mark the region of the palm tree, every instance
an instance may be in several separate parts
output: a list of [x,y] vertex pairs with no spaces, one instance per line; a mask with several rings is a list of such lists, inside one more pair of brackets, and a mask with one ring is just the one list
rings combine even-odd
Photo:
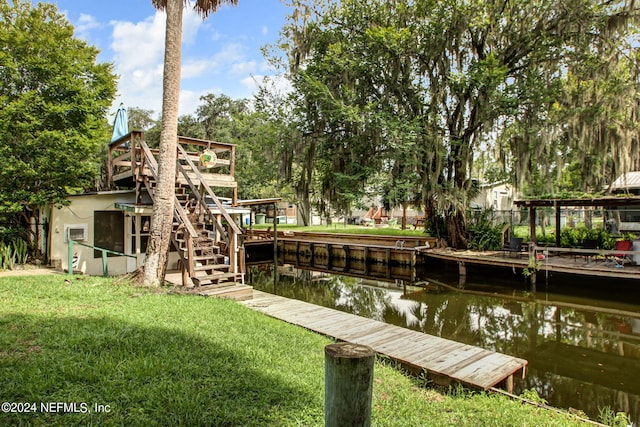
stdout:
[[[183,10],[186,5],[192,3],[188,0],[152,0],[153,6],[157,9],[166,11],[166,26],[163,89],[162,124],[160,137],[158,166],[159,170],[157,184],[155,192],[149,241],[147,246],[143,283],[157,286],[163,283],[165,277],[173,218],[176,165],[178,115],[181,72],[181,54],[182,22]],[[216,11],[223,4],[237,5],[237,0],[195,0],[194,9],[204,18]]]

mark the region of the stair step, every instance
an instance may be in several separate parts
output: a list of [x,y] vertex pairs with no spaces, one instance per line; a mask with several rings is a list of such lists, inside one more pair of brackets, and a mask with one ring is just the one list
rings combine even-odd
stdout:
[[226,279],[234,278],[234,280],[241,276],[239,273],[223,273],[219,272],[219,273],[204,275],[197,275],[196,277],[192,277],[192,281],[196,286],[200,286],[206,284],[220,283],[220,281],[227,281]]
[[[219,246],[215,245],[215,240],[210,238],[194,238],[193,241],[196,244],[193,249],[200,248],[215,248],[219,249]],[[180,247],[186,247],[186,239],[178,237],[175,237],[175,240],[179,243]],[[207,244],[206,246],[203,244]]]
[[193,257],[194,261],[210,260],[214,260],[218,261],[222,259],[226,256],[218,253],[217,254],[209,255],[196,255]]
[[223,282],[218,284],[206,285],[201,286],[198,288],[198,292],[204,292],[212,290],[219,290],[227,288],[236,286],[237,284],[234,282]]
[[[209,247],[204,247],[194,248],[193,253],[194,251],[194,260],[217,259],[221,259],[219,257],[225,256],[220,253],[220,248],[215,246],[211,246]],[[180,250],[187,254],[187,250],[186,245],[180,247]]]
[[202,265],[193,267],[195,271],[219,270],[224,270],[230,268],[230,265],[226,264],[210,264],[206,265]]
[[[194,243],[201,243],[199,244],[206,243],[215,243],[215,240],[212,238],[201,236],[199,237],[195,237],[192,239]],[[186,242],[186,238],[184,238],[184,236],[177,237],[176,235],[175,239],[180,242]]]
[[208,285],[199,287],[194,291],[199,295],[213,297],[233,299],[239,301],[247,300],[253,298],[253,287],[246,285],[240,285],[233,282],[227,282],[216,285]]

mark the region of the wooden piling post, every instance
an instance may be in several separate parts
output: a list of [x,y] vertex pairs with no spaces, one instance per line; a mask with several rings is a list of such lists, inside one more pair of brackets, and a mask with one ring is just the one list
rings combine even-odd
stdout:
[[350,265],[350,246],[345,244],[344,246],[343,244],[343,248],[345,256],[345,263],[343,271],[346,272],[348,272]]
[[458,262],[459,270],[459,287],[462,288],[466,285],[466,280],[467,274],[466,265],[463,260]]
[[372,393],[375,353],[370,347],[345,342],[326,345],[325,350],[325,427],[357,426],[371,426],[371,415]]
[[369,273],[369,247],[365,246],[364,249],[364,260],[363,258],[364,269],[363,273],[366,275],[370,274]]

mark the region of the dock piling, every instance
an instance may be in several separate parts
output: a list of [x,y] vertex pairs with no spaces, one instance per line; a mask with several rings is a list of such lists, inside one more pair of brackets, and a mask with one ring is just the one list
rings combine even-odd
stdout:
[[371,426],[371,416],[372,393],[375,352],[367,346],[344,342],[331,344],[325,347],[325,427],[356,426]]

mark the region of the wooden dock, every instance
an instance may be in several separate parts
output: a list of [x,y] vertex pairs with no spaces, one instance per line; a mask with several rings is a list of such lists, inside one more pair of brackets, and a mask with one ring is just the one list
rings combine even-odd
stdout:
[[254,290],[253,299],[242,302],[245,306],[268,315],[342,341],[365,345],[417,372],[424,373],[438,384],[445,385],[455,382],[468,386],[485,390],[495,386],[504,386],[508,391],[512,391],[514,375],[521,372],[524,378],[527,364],[526,360],[445,339],[419,332],[304,302],[274,295]]
[[[640,279],[640,266],[632,263],[627,264],[622,268],[616,268],[616,264],[603,261],[585,260],[584,255],[593,253],[593,250],[585,250],[566,248],[543,248],[538,252],[545,255],[544,259],[536,261],[536,267],[539,272],[562,273],[579,276],[605,277],[609,279]],[[460,272],[462,276],[466,265],[480,265],[516,269],[531,268],[528,254],[522,254],[518,256],[509,256],[502,251],[482,251],[443,249],[420,249],[423,255],[427,257],[427,263],[430,258],[456,262],[460,268]],[[599,250],[598,253],[610,254],[623,252],[612,250]],[[544,254],[541,250],[551,250],[551,254]],[[638,251],[623,251],[629,254],[634,254]]]

